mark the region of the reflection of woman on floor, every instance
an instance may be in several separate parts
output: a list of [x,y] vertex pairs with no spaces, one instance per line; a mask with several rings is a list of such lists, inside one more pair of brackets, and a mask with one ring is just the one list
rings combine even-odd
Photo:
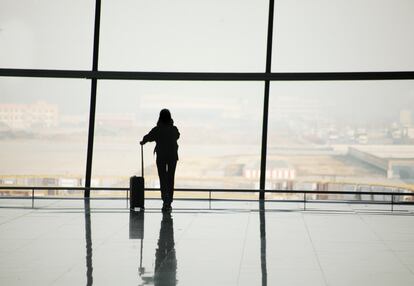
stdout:
[[178,146],[177,141],[180,136],[180,134],[176,126],[173,125],[173,121],[169,109],[162,109],[156,126],[146,135],[145,135],[140,143],[142,145],[148,142],[156,141],[156,146],[154,151],[157,155],[156,161],[160,183],[161,192],[163,203],[163,211],[167,211],[171,210],[171,204],[173,200],[175,171],[178,158]]
[[158,243],[158,247],[156,250],[155,264],[154,277],[154,285],[176,285],[177,283],[176,276],[177,264],[174,239],[173,222],[170,212],[163,212],[163,216],[161,224],[160,233]]

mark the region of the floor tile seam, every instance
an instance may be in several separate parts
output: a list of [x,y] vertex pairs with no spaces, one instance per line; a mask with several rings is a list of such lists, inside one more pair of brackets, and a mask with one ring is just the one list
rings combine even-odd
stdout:
[[[123,224],[114,229],[105,237],[101,239],[100,243],[101,245],[106,243],[107,242],[118,233],[119,233],[120,230],[126,226],[128,226],[128,224],[126,223],[124,224]],[[91,240],[92,238],[92,229],[91,231]],[[92,217],[91,219],[91,227],[92,225]]]
[[[196,219],[199,215],[199,213],[197,213],[192,215],[192,219],[191,220],[178,238],[175,239],[175,246],[177,247],[183,239],[183,238],[190,228]],[[174,217],[173,218],[174,220]]]
[[[56,278],[51,281],[48,285],[53,286],[51,285],[56,285],[57,282],[68,273],[72,271],[72,270],[77,268],[80,264],[78,260],[77,260],[67,264],[69,265],[66,269],[56,276]],[[84,263],[86,264],[86,262]],[[88,266],[84,266],[86,267]],[[92,268],[93,270],[93,267]]]
[[[42,235],[43,237],[47,231],[45,232],[43,232],[36,236],[32,239],[28,239],[28,242],[21,246],[15,249],[13,252],[20,251],[21,251],[29,247],[37,241],[41,239]],[[35,209],[15,219],[21,218],[28,215],[33,213],[37,211],[39,211],[39,209]],[[51,204],[53,204],[52,202]]]
[[[56,282],[67,273],[74,269],[79,265],[79,261],[75,258],[72,260],[73,261],[67,264],[71,266],[69,266],[63,271],[55,277],[52,281],[47,284],[49,285],[56,285]],[[26,244],[23,248],[27,247],[27,245]],[[31,244],[30,242],[29,244]]]
[[[44,232],[43,232],[37,236],[37,237],[32,240],[32,242],[35,242],[37,240],[43,239],[41,238],[51,232],[50,231],[46,231]],[[58,232],[58,230],[62,228],[67,224],[63,222],[62,223],[56,226],[55,229],[56,231],[54,232]],[[73,218],[70,220],[74,220],[77,218]],[[57,240],[62,241],[64,240],[62,240],[58,239]],[[55,238],[51,240],[56,240]],[[47,236],[46,239],[48,239]]]
[[[73,259],[71,263],[68,263],[68,268],[59,275],[52,281],[48,284],[51,285],[56,285],[58,281],[68,273],[74,269],[76,269],[80,264],[78,260],[74,259]],[[100,240],[98,244],[93,245],[92,240],[92,232],[91,235],[91,261],[93,261],[93,253],[95,250],[95,255],[97,250],[98,249],[108,240],[106,239]],[[83,246],[85,247],[84,249],[86,253],[85,258],[87,260],[87,245]],[[84,264],[87,269],[87,263],[89,262],[85,261],[84,260]],[[86,231],[85,229],[85,241],[86,239]],[[93,269],[93,263],[92,265],[92,271]],[[87,243],[88,242],[84,243],[87,244]],[[92,226],[92,221],[91,223]],[[92,220],[92,216],[91,219]]]
[[402,265],[414,276],[414,271],[404,262],[402,260],[395,252],[395,251],[391,249],[391,248],[386,242],[364,219],[361,215],[357,214],[357,215],[360,219],[367,227],[377,238],[384,246],[399,262]]
[[31,239],[29,240],[21,246],[19,247],[18,247],[9,253],[13,253],[21,251],[28,247],[30,245],[34,243],[38,238],[34,239]]
[[304,225],[305,228],[307,232],[308,238],[310,241],[312,246],[313,252],[314,256],[315,255],[319,268],[319,270],[322,274],[324,285],[329,286],[326,275],[322,266],[319,256],[317,252],[311,236],[309,228],[306,221],[304,213],[302,213],[302,218]]
[[[38,208],[29,208],[27,209],[31,211],[28,211],[28,212],[17,217],[13,217],[13,218],[4,222],[0,223],[0,227],[6,224],[14,221],[21,218],[31,214],[34,213],[40,209]],[[51,202],[48,206],[52,205],[57,203],[57,201],[51,201]]]
[[[193,217],[189,224],[188,224],[186,228],[180,236],[179,238],[175,239],[174,238],[174,251],[175,251],[182,240],[182,238],[191,226],[195,220],[196,218],[199,214],[198,213],[195,215],[193,215]],[[167,261],[168,257],[172,252],[173,250],[172,250],[170,251],[169,251],[163,261],[161,261],[161,265],[162,264],[166,261]],[[174,217],[171,218],[174,220]]]
[[246,225],[244,237],[242,248],[242,252],[241,255],[238,269],[237,280],[236,285],[239,285],[240,276],[245,252],[246,244],[248,233],[250,223],[251,213],[250,211],[249,213]]
[[[111,239],[111,237],[115,236],[119,231],[121,229],[127,225],[129,225],[126,223],[124,224],[119,226],[108,235],[106,237],[98,239],[97,241],[93,242],[93,234],[91,229],[91,240],[93,244],[93,250],[97,251],[99,249],[107,242]],[[92,220],[93,219],[91,215],[91,226],[93,225]],[[86,235],[86,230],[84,229],[85,237]],[[84,217],[82,217],[83,219],[84,221]]]

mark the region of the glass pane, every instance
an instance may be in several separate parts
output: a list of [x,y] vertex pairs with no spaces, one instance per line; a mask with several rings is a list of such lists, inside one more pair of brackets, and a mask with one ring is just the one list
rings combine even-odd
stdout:
[[[267,188],[280,189],[352,191],[378,191],[385,192],[414,190],[414,81],[372,81],[370,82],[281,82],[272,84],[269,111],[269,124],[267,176]],[[378,198],[363,195],[358,198],[368,199],[391,200],[390,196]],[[309,198],[326,198],[323,196],[309,196]]]
[[[61,79],[7,78],[0,78],[0,157],[2,162],[0,166],[0,185],[9,186],[24,185],[35,186],[53,186],[72,187],[81,186],[85,174],[90,86],[90,80]],[[36,193],[36,195],[55,195],[63,193],[54,191]],[[69,195],[70,191],[63,194]]]
[[106,70],[165,71],[253,71],[264,72],[265,66],[268,0],[205,0],[201,1],[183,0],[168,1],[164,0],[139,1],[133,0],[117,1],[113,0],[106,0],[102,5],[101,41],[100,50],[100,68]]
[[[255,188],[258,180],[245,177],[244,169],[251,164],[257,164],[260,159],[261,129],[263,93],[263,83],[206,82],[100,81],[98,86],[93,173],[93,181],[96,186],[129,186],[129,176],[141,173],[140,164],[140,140],[157,122],[159,113],[162,108],[170,108],[175,124],[182,135],[178,141],[179,149],[179,159],[176,172],[176,188]],[[145,180],[146,187],[160,187],[153,152],[155,144],[149,143],[144,146]]]
[[40,1],[34,0],[17,1],[13,0],[1,0],[0,5],[0,67],[5,68],[64,69],[91,69],[92,61],[94,18],[94,0],[44,0]]
[[277,0],[275,6],[273,71],[372,71],[395,70],[414,70],[414,59],[412,51],[414,50],[414,18],[411,13],[414,9],[414,1],[404,0],[309,0]]

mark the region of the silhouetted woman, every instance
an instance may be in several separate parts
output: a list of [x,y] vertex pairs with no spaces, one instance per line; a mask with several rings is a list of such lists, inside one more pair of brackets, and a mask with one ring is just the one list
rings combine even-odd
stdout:
[[180,136],[180,134],[176,126],[174,126],[170,111],[167,109],[162,109],[160,112],[159,118],[156,126],[146,135],[145,135],[140,143],[142,145],[148,142],[156,142],[155,150],[154,151],[157,155],[156,161],[160,182],[161,194],[163,202],[163,210],[171,210],[171,204],[173,200],[175,170],[178,158],[178,146],[177,141]]

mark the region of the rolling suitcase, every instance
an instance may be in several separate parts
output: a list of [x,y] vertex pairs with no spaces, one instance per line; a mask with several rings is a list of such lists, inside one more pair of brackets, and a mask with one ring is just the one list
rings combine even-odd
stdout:
[[143,145],[141,145],[141,177],[135,176],[131,177],[130,180],[130,209],[133,210],[136,208],[144,209],[144,202],[145,198],[144,187],[144,173],[143,152]]

